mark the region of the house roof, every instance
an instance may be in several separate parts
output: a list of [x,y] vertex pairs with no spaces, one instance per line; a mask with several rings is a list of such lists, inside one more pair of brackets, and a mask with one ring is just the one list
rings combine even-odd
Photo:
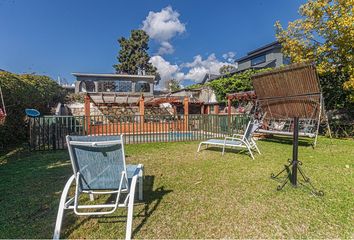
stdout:
[[214,74],[206,73],[203,79],[200,83],[201,84],[205,84],[203,83],[208,82],[216,79],[220,77],[220,75]]
[[197,92],[201,90],[199,88],[193,89],[184,88],[182,89],[181,89],[171,92],[171,94],[177,93],[185,91],[186,92]]
[[[148,105],[158,105],[163,103],[178,104],[183,104],[184,102],[184,97],[174,96],[168,96],[164,97],[152,98],[148,100],[145,100],[145,104]],[[203,104],[203,101],[200,101],[197,99],[189,97],[188,99],[189,103],[194,104]]]
[[[124,94],[112,93],[108,92],[108,93],[101,92],[99,93],[87,93],[88,95],[95,104],[138,104],[139,100],[142,96],[138,94]],[[147,100],[154,98],[152,97],[143,97]]]
[[151,79],[155,79],[155,76],[153,75],[134,75],[124,74],[120,74],[108,73],[110,74],[104,73],[82,73],[74,72],[71,74],[77,77],[88,77],[107,78],[116,78],[135,79],[144,79],[146,80]]
[[280,42],[276,41],[273,42],[256,49],[249,52],[248,52],[246,56],[240,58],[235,60],[237,62],[241,62],[248,59],[263,53],[276,48],[281,48],[281,46]]

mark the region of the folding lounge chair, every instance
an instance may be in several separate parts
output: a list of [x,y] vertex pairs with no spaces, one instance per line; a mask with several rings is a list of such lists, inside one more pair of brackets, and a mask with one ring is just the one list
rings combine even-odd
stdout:
[[199,152],[203,143],[207,147],[210,145],[218,146],[222,146],[222,155],[224,155],[225,151],[225,147],[229,147],[246,148],[250,154],[253,160],[254,158],[252,151],[252,150],[256,150],[259,154],[261,154],[259,150],[255,141],[252,136],[254,132],[258,129],[259,125],[255,123],[250,121],[247,126],[244,134],[243,135],[239,134],[233,134],[232,137],[225,137],[225,139],[210,139],[206,141],[204,141],[199,144],[197,152]]
[[[136,184],[139,183],[139,200],[142,200],[143,188],[143,165],[126,165],[123,142],[123,135],[118,136],[67,136],[66,138],[70,157],[74,174],[70,177],[65,186],[61,196],[53,239],[59,239],[64,210],[73,210],[76,215],[98,215],[111,214],[119,207],[123,207],[128,208],[126,231],[126,239],[131,239],[133,211]],[[113,203],[108,203],[92,205],[83,205],[79,203],[79,195],[88,193],[92,201],[94,194],[114,194],[116,195]],[[75,182],[75,193],[74,197],[68,198],[69,187]]]

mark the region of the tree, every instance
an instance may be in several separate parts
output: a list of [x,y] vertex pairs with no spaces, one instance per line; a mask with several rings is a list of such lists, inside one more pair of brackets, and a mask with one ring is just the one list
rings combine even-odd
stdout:
[[353,102],[354,98],[354,15],[354,0],[311,0],[300,7],[299,12],[302,18],[289,23],[288,27],[284,30],[279,22],[276,22],[277,38],[282,44],[284,54],[290,57],[292,62],[315,62],[319,73],[328,76],[328,72],[337,75],[346,75],[347,77],[342,85],[342,91],[350,92],[347,95]]
[[148,45],[149,37],[145,31],[141,30],[132,30],[131,34],[129,39],[122,37],[118,40],[121,48],[117,57],[119,63],[113,66],[117,73],[138,74],[138,71],[145,71],[146,74],[151,75],[157,75],[157,69],[149,62],[150,58],[147,50],[149,49]]
[[165,82],[165,87],[171,92],[177,91],[181,89],[181,87],[179,83],[180,82],[175,79],[171,79]]
[[222,65],[224,66],[220,67],[219,72],[221,75],[227,74],[232,72],[236,70],[236,67],[232,65]]

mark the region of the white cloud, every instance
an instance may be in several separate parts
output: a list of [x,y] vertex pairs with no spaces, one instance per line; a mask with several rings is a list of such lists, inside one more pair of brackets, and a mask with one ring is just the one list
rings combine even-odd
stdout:
[[234,63],[235,62],[235,58],[236,54],[235,52],[230,51],[222,55],[222,56],[226,61],[230,63]]
[[213,74],[219,74],[219,70],[222,66],[227,65],[232,65],[236,67],[236,65],[235,64],[231,64],[228,62],[224,62],[220,61],[216,58],[215,54],[210,54],[207,58],[203,60],[202,56],[200,55],[195,56],[193,62],[183,64],[182,66],[188,68],[189,68],[189,70],[184,79],[188,79],[193,81],[198,82],[202,81],[206,73]]
[[169,42],[165,41],[163,42],[161,42],[161,47],[159,48],[158,55],[171,54],[174,52],[174,48],[173,47]]
[[159,56],[154,56],[150,58],[150,63],[151,61],[152,65],[156,67],[160,75],[161,79],[159,83],[160,86],[164,87],[165,80],[166,81],[172,79],[177,79],[175,80],[179,81],[183,80],[185,76],[183,72],[180,72],[180,69],[178,65],[172,64],[164,59],[163,57]]
[[190,69],[188,73],[187,73],[185,78],[193,81],[198,82],[202,81],[205,76],[209,71],[204,67],[194,67]]
[[169,7],[164,8],[159,12],[150,11],[148,15],[144,21],[143,20],[143,25],[142,29],[153,39],[159,42],[161,46],[158,53],[161,54],[170,54],[174,52],[174,48],[170,42],[171,39],[178,34],[182,34],[186,31],[185,24],[180,22],[179,18],[180,14],[176,11],[173,10],[171,6],[167,6]]
[[220,61],[216,58],[215,54],[211,54],[204,60],[201,55],[198,55],[193,58],[193,61],[178,65],[176,64],[172,64],[161,56],[154,56],[149,59],[153,66],[155,66],[160,74],[161,79],[159,85],[160,88],[164,88],[166,80],[174,79],[180,82],[183,80],[191,80],[197,83],[201,82],[207,73],[212,74],[219,74],[219,70],[222,66],[227,65],[232,65],[236,67],[236,64],[231,64],[227,62]]

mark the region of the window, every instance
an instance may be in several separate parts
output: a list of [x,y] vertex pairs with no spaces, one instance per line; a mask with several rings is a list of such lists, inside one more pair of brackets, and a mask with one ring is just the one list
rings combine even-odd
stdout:
[[110,92],[114,91],[115,87],[115,85],[113,81],[100,81],[98,85],[98,92]]
[[135,92],[150,92],[150,87],[149,83],[148,83],[144,81],[139,81],[137,82],[136,83],[135,88]]
[[132,82],[130,81],[116,81],[114,82],[115,84],[115,92],[131,92],[132,90]]
[[95,86],[94,82],[90,80],[85,80],[87,81],[82,81],[80,82],[79,91],[82,92],[95,92]]
[[291,63],[291,61],[289,57],[285,57],[284,55],[283,60],[283,64],[286,65],[292,64]]
[[266,60],[266,56],[264,55],[260,55],[262,56],[258,56],[252,59],[251,60],[251,66],[257,65],[261,63],[264,63]]

